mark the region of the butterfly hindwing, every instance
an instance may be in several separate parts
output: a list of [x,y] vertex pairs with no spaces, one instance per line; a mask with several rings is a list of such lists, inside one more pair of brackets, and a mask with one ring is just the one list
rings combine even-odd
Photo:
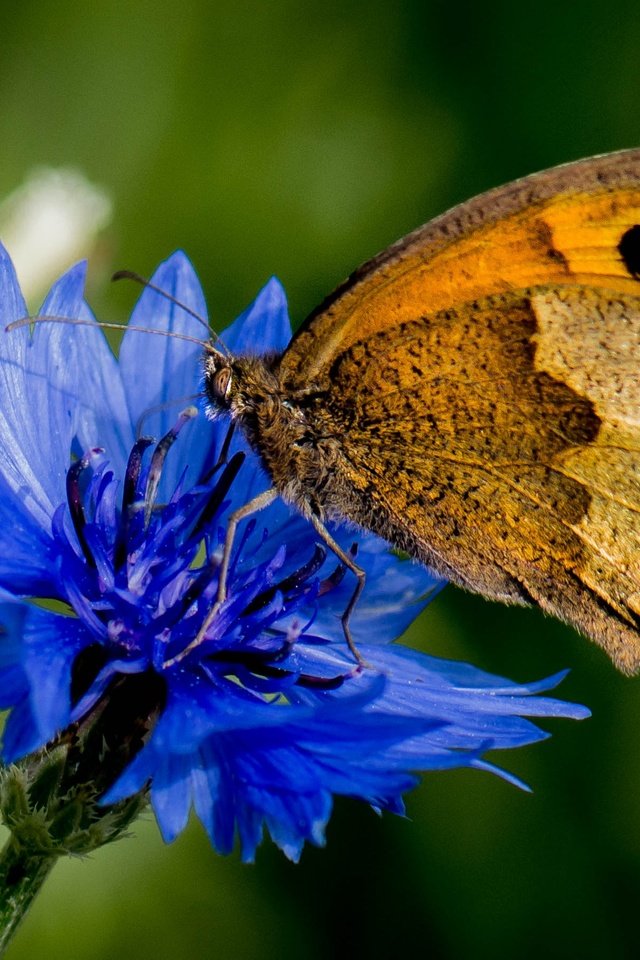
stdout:
[[[463,585],[497,599],[535,602],[585,632],[597,636],[622,668],[631,671],[640,663],[640,639],[637,632],[640,603],[640,378],[634,372],[640,352],[640,297],[602,295],[589,288],[540,287],[493,297],[411,321],[353,344],[334,359],[327,409],[343,438],[343,467],[360,498],[350,515]],[[624,329],[624,348],[602,350],[602,344],[618,338]]]

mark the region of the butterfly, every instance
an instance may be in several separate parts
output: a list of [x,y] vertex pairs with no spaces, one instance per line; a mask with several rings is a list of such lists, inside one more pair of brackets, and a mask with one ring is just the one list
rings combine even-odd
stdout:
[[[322,539],[359,578],[343,620],[347,641],[357,651],[347,624],[365,580],[353,557],[341,550],[325,526],[328,520],[344,519],[373,532],[462,587],[506,603],[536,604],[599,643],[625,674],[640,670],[640,150],[630,150],[565,165],[518,181],[461,204],[412,233],[360,267],[306,319],[283,354],[269,357],[231,356],[211,343],[204,358],[206,398],[212,415],[227,411],[262,459],[274,486],[234,516],[227,535],[226,564],[237,522],[278,495],[309,519]],[[225,566],[219,599],[224,597]]]

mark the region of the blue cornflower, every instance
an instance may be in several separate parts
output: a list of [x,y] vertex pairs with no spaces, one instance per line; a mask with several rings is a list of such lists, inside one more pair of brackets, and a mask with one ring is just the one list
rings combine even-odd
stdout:
[[[183,828],[193,807],[219,852],[228,852],[239,837],[243,859],[252,859],[265,827],[289,858],[297,859],[306,840],[321,845],[335,794],[358,797],[376,808],[402,812],[402,794],[416,783],[416,771],[466,766],[490,770],[516,782],[482,757],[485,751],[529,744],[547,736],[525,716],[585,717],[587,709],[541,696],[562,678],[520,686],[465,665],[439,660],[391,643],[442,584],[424,569],[391,554],[378,538],[338,527],[332,531],[345,550],[357,539],[358,563],[367,571],[367,588],[351,624],[367,668],[357,665],[347,650],[339,620],[353,586],[306,522],[278,501],[239,528],[229,574],[227,598],[210,624],[228,515],[269,484],[259,462],[236,436],[222,459],[226,426],[209,420],[199,406],[201,348],[192,342],[128,330],[116,361],[97,325],[45,323],[0,334],[0,707],[10,709],[3,740],[4,761],[18,760],[110,713],[109,737],[96,741],[96,789],[107,808],[147,789],[164,838],[171,841]],[[146,288],[132,314],[132,325],[202,337],[195,315],[206,316],[203,295],[189,262],[180,252],[161,265],[152,281],[175,301]],[[285,298],[280,283],[272,279],[223,337],[232,350],[282,350],[291,336]],[[77,265],[55,283],[41,313],[92,321],[83,293],[85,266]],[[0,259],[1,326],[27,314],[10,259],[3,250]],[[104,742],[116,759],[105,760]]]

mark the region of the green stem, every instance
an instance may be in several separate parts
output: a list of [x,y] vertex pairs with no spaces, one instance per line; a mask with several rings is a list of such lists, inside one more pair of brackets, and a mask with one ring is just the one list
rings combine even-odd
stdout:
[[57,858],[46,854],[36,853],[21,846],[11,837],[0,854],[0,955],[1,957],[36,895],[53,866]]

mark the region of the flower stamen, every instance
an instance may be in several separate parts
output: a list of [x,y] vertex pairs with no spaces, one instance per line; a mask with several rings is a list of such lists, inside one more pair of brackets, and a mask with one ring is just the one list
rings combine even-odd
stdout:
[[71,518],[76,535],[83,554],[86,560],[90,565],[95,566],[95,560],[86,539],[85,530],[87,523],[80,486],[80,478],[95,458],[104,452],[102,448],[96,447],[89,451],[79,460],[72,464],[67,473],[66,482],[67,501]]
[[176,423],[158,443],[154,451],[148,475],[145,496],[145,510],[144,517],[145,527],[147,527],[153,510],[165,460],[168,452],[186,423],[193,419],[198,413],[197,408],[190,406],[180,414]]

